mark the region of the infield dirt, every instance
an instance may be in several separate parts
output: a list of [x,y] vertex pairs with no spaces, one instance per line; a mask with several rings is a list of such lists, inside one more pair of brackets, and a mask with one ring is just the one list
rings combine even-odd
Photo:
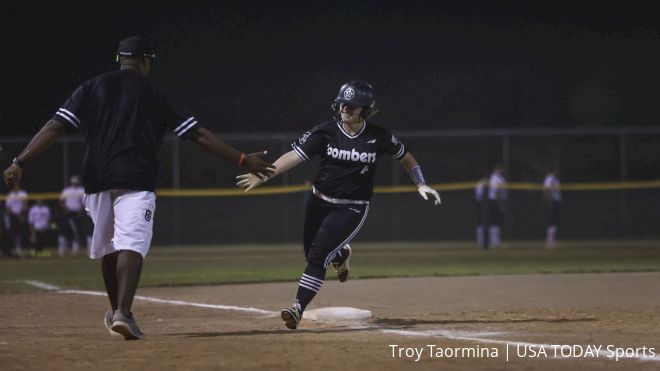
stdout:
[[[275,312],[270,315],[135,300],[133,312],[147,338],[142,341],[127,341],[109,334],[102,324],[103,315],[108,305],[106,297],[43,291],[2,295],[0,307],[0,370],[69,370],[73,369],[182,370],[212,369],[285,370],[439,370],[656,370],[660,369],[660,273],[627,273],[485,276],[354,280],[340,285],[329,274],[329,278],[310,308],[345,306],[371,310],[374,317],[368,320],[322,323],[304,319],[298,330],[287,330],[279,317],[279,310],[291,304],[297,282],[192,287],[148,288],[138,290],[138,295],[179,301],[258,308]],[[548,351],[548,357],[519,357],[515,345],[520,344],[603,345],[603,353],[595,358],[576,357],[556,358]],[[441,348],[496,348],[498,357],[430,357],[429,344]],[[610,345],[627,348],[654,348],[656,357],[645,360],[640,357],[616,361],[606,357],[605,346]],[[393,355],[392,346],[423,349],[421,358]],[[504,357],[509,343],[509,361]]]

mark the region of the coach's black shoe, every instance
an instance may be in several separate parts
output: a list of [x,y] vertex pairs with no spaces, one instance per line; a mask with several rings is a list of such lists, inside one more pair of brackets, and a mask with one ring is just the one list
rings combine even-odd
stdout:
[[120,336],[121,334],[116,332],[112,330],[113,320],[113,316],[114,312],[111,308],[105,313],[104,320],[104,325],[111,335]]
[[125,340],[132,340],[143,339],[144,335],[141,331],[133,317],[132,314],[126,315],[118,310],[114,312],[112,320],[112,324],[111,329],[116,332],[124,336]]
[[301,319],[302,315],[298,309],[294,307],[289,307],[291,308],[286,308],[281,311],[281,317],[285,322],[286,327],[290,329],[296,329]]
[[346,257],[343,263],[332,262],[332,266],[336,273],[340,282],[344,282],[348,280],[350,264],[350,259],[352,254],[352,250],[350,244],[346,244],[342,250],[342,254],[346,254]]

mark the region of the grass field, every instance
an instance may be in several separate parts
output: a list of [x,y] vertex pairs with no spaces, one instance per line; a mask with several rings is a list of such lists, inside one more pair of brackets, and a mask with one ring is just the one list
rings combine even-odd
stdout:
[[[660,271],[660,241],[573,241],[562,243],[556,251],[547,251],[537,242],[516,242],[497,250],[483,251],[466,242],[418,243],[355,243],[351,274],[353,278],[520,274],[533,273],[631,272],[640,271]],[[154,247],[146,260],[141,281],[141,287],[201,285],[256,282],[293,281],[298,279],[305,265],[301,249],[298,245],[234,245],[218,246]],[[27,258],[20,260],[0,259],[0,292],[11,292],[33,290],[30,286],[23,284],[24,280],[37,280],[68,288],[103,289],[100,273],[100,261],[92,261],[84,256],[63,258],[55,257]]]

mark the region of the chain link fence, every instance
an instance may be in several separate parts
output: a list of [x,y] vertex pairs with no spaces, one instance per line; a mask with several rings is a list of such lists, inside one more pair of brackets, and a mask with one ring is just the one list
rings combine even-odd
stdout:
[[[419,161],[428,183],[474,182],[497,163],[502,165],[507,181],[541,184],[548,169],[559,168],[561,183],[629,181],[660,179],[660,128],[591,128],[587,129],[549,129],[418,131],[393,131]],[[197,197],[179,196],[158,198],[154,238],[154,244],[208,244],[271,242],[299,242],[302,237],[304,202],[307,191],[281,194],[245,196]],[[381,241],[392,240],[473,240],[476,218],[473,186],[467,185],[458,189],[440,192],[444,202],[439,208],[423,201],[416,192],[377,193],[373,199],[368,219],[358,237],[363,240]],[[605,189],[595,185],[592,190],[563,192],[561,238],[581,239],[624,238],[660,238],[660,188]],[[242,170],[203,151],[194,144],[167,137],[159,154],[160,164],[159,189],[228,188],[235,186],[235,178]],[[59,192],[72,174],[79,174],[84,150],[84,137],[67,137],[50,148],[38,158],[26,164],[23,186],[30,193]],[[541,192],[537,190],[510,190],[505,215],[503,234],[505,240],[543,239],[545,231],[545,217]],[[290,144],[300,133],[282,133],[218,134],[223,140],[245,151],[268,150],[271,161],[290,149]],[[376,182],[378,186],[409,185],[411,181],[401,166],[394,160],[383,158],[378,163]],[[312,159],[267,183],[271,186],[298,185],[313,181],[319,159]],[[30,138],[2,138],[1,160],[6,166],[25,146]],[[56,201],[50,200],[51,206],[56,208]]]

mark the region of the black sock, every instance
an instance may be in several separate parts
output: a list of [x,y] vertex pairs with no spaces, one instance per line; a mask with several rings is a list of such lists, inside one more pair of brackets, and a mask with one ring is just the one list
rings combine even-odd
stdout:
[[113,311],[118,308],[118,292],[117,269],[117,259],[119,252],[114,253],[105,255],[102,259],[102,272],[106,290]]
[[324,281],[326,269],[320,266],[314,265],[308,263],[308,264],[300,280],[296,297],[296,301],[300,306],[299,310],[302,313],[320,289]]
[[117,258],[117,271],[118,293],[118,309],[126,315],[130,315],[133,299],[135,295],[139,281],[142,267],[143,259],[142,255],[134,251],[128,250],[121,250]]

